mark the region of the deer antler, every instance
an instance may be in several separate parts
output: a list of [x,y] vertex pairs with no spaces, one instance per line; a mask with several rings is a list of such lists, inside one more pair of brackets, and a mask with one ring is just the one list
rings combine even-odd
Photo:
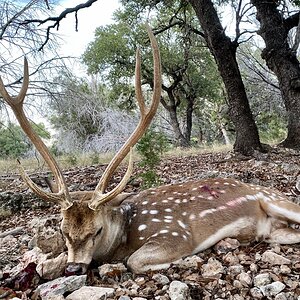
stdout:
[[19,94],[15,97],[10,96],[7,91],[0,76],[0,93],[5,101],[12,109],[20,125],[25,133],[34,145],[48,165],[54,176],[56,182],[58,186],[58,193],[50,193],[46,192],[37,186],[29,177],[26,173],[20,164],[20,170],[21,176],[26,183],[32,190],[34,192],[44,200],[53,202],[58,203],[62,206],[62,209],[66,209],[70,207],[72,203],[64,178],[62,173],[57,163],[50,153],[48,149],[44,143],[38,135],[34,131],[24,112],[23,107],[24,98],[25,98],[29,83],[28,63],[26,58],[24,58],[24,78],[22,86]]
[[135,87],[136,95],[141,115],[139,123],[134,131],[126,142],[113,158],[103,174],[94,192],[94,194],[89,205],[90,208],[94,210],[100,205],[109,201],[122,192],[130,176],[132,167],[132,159],[130,153],[130,160],[128,170],[118,186],[108,193],[104,193],[110,179],[113,173],[132,148],[142,136],[150,124],[157,110],[160,101],[161,93],[161,69],[159,49],[153,33],[150,27],[146,25],[153,52],[154,70],[154,84],[152,102],[149,108],[145,106],[145,101],[142,93],[141,82],[141,66],[140,51],[136,50]]

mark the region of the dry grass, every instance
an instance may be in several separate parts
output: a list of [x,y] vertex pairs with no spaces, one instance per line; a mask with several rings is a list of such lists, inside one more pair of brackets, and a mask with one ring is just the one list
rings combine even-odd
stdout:
[[[93,154],[78,154],[66,155],[58,157],[56,159],[61,169],[68,169],[74,167],[78,167],[87,166],[95,164],[105,164],[109,163],[113,156],[113,153],[105,153],[97,155]],[[198,148],[194,147],[188,149],[178,148],[174,148],[165,153],[163,157],[179,157],[195,155],[203,153],[212,152],[223,152],[232,150],[232,146],[218,145],[212,145],[214,146]],[[41,172],[49,170],[47,166],[42,159],[34,158],[28,159],[22,159],[21,161],[22,165],[27,172]],[[0,175],[11,174],[17,174],[19,173],[17,160],[12,159],[8,159],[4,160],[0,160]],[[134,151],[134,161],[139,160],[139,155]]]

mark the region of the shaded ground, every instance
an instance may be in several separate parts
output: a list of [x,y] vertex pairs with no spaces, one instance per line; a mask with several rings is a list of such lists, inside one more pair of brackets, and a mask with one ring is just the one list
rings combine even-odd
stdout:
[[[211,177],[232,177],[242,181],[270,187],[274,187],[289,196],[291,200],[298,202],[300,198],[295,188],[296,181],[300,179],[300,152],[276,149],[266,155],[261,155],[256,159],[247,160],[241,157],[235,157],[228,153],[212,153],[164,159],[157,168],[157,173],[161,176],[162,184]],[[241,266],[244,272],[253,276],[259,273],[268,272],[275,278],[286,284],[285,292],[286,297],[277,299],[297,299],[298,293],[300,294],[300,286],[296,284],[300,279],[300,249],[298,245],[292,246],[277,246],[276,251],[293,261],[293,265],[286,272],[257,260],[257,254],[261,254],[268,249],[275,249],[264,243],[256,243],[245,247],[240,247],[233,252],[234,256],[238,258],[237,263]],[[186,270],[174,267],[160,273],[165,275],[171,280],[179,280],[189,283],[192,299],[203,299],[200,297],[208,297],[204,299],[214,299],[220,297],[224,299],[239,299],[238,297],[230,298],[232,295],[244,293],[241,299],[254,299],[250,292],[250,286],[235,286],[236,274],[225,273],[216,278],[202,278],[200,270],[202,263],[199,268]],[[0,245],[0,261],[12,266],[16,264],[21,254],[27,250],[27,245],[32,233],[31,222],[32,218],[59,214],[59,207],[53,206],[38,208],[33,210],[28,206],[12,216],[2,217],[0,225],[0,233],[7,230],[20,226],[24,227],[22,234],[15,236],[16,241],[5,245]],[[100,281],[99,278],[90,277],[91,282],[95,284],[108,284],[115,287],[119,287],[119,296],[123,295],[138,296],[153,300],[155,296],[163,295],[162,286],[154,282],[149,274],[144,276],[136,291],[137,295],[129,288],[120,288],[129,284],[127,277]],[[70,169],[64,172],[70,190],[82,190],[87,189],[92,190],[96,185],[105,167],[104,165]],[[3,192],[28,193],[27,189],[17,176],[7,176],[3,175],[0,179],[0,188]],[[218,259],[228,268],[231,263],[227,261],[225,253],[218,253],[212,248],[198,255],[204,260],[203,264],[211,257]],[[126,190],[131,191],[138,191],[140,187],[140,181],[138,175],[142,170],[136,165],[133,177]],[[111,187],[118,183],[126,167],[122,167],[113,178]],[[270,298],[256,298],[260,299],[272,299]],[[167,297],[159,299],[170,299]]]

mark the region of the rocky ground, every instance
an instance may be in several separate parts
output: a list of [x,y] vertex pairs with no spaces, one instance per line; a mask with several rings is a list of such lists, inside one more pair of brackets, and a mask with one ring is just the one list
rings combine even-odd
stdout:
[[[15,174],[3,174],[0,178],[0,283],[0,299],[11,299],[15,297],[22,299],[100,299],[138,300],[147,299],[175,300],[186,299],[274,299],[278,300],[293,299],[300,299],[300,246],[269,245],[261,242],[242,247],[236,240],[230,239],[221,242],[214,247],[174,265],[167,270],[140,275],[134,275],[128,271],[124,265],[111,265],[91,269],[86,276],[74,276],[55,279],[41,279],[36,270],[42,267],[31,264],[25,268],[28,262],[46,255],[36,248],[37,244],[42,250],[44,241],[38,238],[42,230],[46,228],[48,243],[44,250],[49,246],[49,236],[55,236],[55,244],[61,253],[64,247],[57,232],[59,227],[59,208],[41,201],[32,195]],[[163,159],[156,172],[161,176],[162,183],[181,182],[191,179],[213,177],[231,177],[246,182],[276,188],[288,196],[292,201],[299,202],[300,197],[295,187],[300,178],[300,152],[273,149],[273,151],[250,160],[227,153],[212,153]],[[64,172],[70,190],[94,189],[105,167],[105,165],[70,169]],[[137,165],[133,178],[126,191],[139,191],[141,182],[138,174],[143,171]],[[118,182],[125,170],[121,167],[112,181],[112,187]],[[59,266],[66,260],[64,255],[50,264]],[[48,174],[37,174],[35,180],[44,186],[43,177]]]

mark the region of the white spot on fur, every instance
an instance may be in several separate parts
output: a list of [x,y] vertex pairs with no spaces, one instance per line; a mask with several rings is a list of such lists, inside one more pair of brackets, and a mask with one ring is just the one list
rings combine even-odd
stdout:
[[176,198],[175,203],[180,204],[181,202],[181,200],[179,199],[177,199]]
[[149,213],[153,215],[154,214],[158,214],[158,211],[156,210],[150,210]]
[[172,232],[173,237],[174,236],[178,236],[179,235],[178,232]]
[[146,238],[144,237],[139,237],[139,240],[144,240]]
[[172,220],[168,219],[164,219],[164,222],[167,223],[172,223]]
[[143,214],[147,214],[148,212],[148,210],[144,210],[140,213]]
[[196,187],[191,190],[194,191],[195,191],[199,188]]
[[167,216],[164,216],[165,219],[173,219],[173,216],[165,215]]
[[189,201],[187,199],[183,199],[182,201],[183,203],[187,203]]
[[162,203],[168,203],[168,200],[162,200]]
[[162,230],[158,233],[163,234],[170,232],[168,231],[170,230],[165,229],[163,230]]
[[187,226],[188,225],[184,224],[181,220],[179,220],[177,221],[180,226],[185,229]]
[[187,240],[187,236],[186,235],[182,235],[183,239],[186,240]]
[[195,214],[191,214],[189,217],[190,220],[194,220],[196,218]]
[[163,211],[168,212],[172,212],[172,209],[171,208],[167,208]]
[[174,200],[174,197],[169,197],[166,199],[170,200]]
[[146,201],[143,201],[142,204],[143,205],[149,204],[148,203],[147,199]]
[[143,224],[139,226],[138,229],[140,231],[142,231],[146,229],[147,227],[147,225]]
[[162,221],[156,218],[153,218],[152,221],[155,222],[160,222]]
[[187,212],[182,212],[182,215],[185,216],[187,215]]
[[189,199],[194,200],[197,198],[194,196],[193,196]]

